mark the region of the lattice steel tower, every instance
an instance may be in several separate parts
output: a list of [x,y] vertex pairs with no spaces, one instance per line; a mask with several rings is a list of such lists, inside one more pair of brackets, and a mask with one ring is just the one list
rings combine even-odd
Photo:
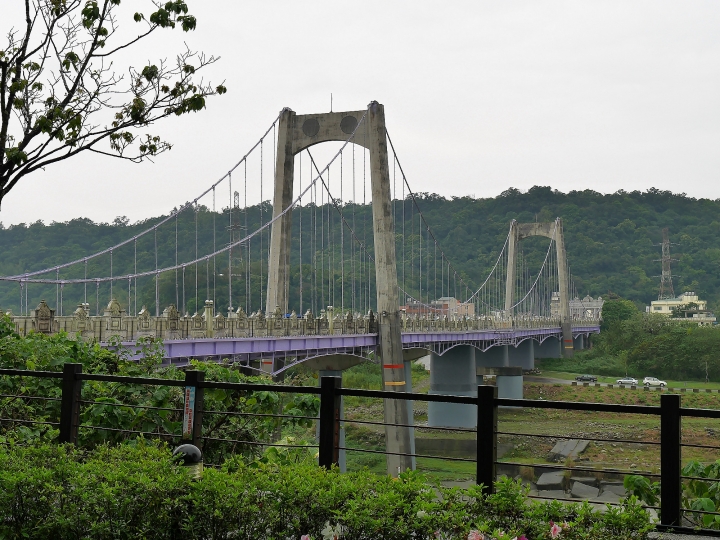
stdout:
[[669,229],[665,227],[662,231],[663,236],[662,247],[662,272],[658,300],[675,298],[672,281],[671,270],[671,263],[670,250]]

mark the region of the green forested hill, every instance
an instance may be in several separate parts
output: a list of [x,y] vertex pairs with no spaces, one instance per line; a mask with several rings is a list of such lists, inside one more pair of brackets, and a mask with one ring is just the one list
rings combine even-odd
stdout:
[[[419,204],[445,251],[470,284],[475,285],[487,274],[504,242],[510,221],[551,221],[557,216],[563,217],[569,263],[579,294],[602,295],[610,291],[642,305],[657,297],[661,233],[662,228],[669,226],[673,257],[679,260],[673,264],[675,293],[693,289],[715,309],[720,306],[720,200],[697,199],[654,189],[643,192],[619,192],[606,196],[590,190],[562,193],[547,187],[535,187],[524,193],[512,188],[495,198],[475,199],[469,197],[446,199],[438,195],[420,194]],[[159,218],[129,225],[119,218],[114,224],[96,224],[83,218],[64,223],[19,225],[0,229],[0,275],[8,275],[45,267],[73,258],[80,258],[130,237],[151,225]],[[228,241],[228,212],[215,214],[202,208],[198,215],[198,234],[201,245],[212,246],[213,225],[215,221],[215,243],[219,246]],[[195,216],[191,213],[178,219],[179,261],[188,260],[194,255]],[[175,223],[158,230],[158,263],[160,267],[175,262]],[[345,209],[346,216],[354,215],[357,232],[371,243],[370,207],[348,205]],[[154,238],[152,234],[138,242],[138,270],[150,270],[155,266]],[[130,244],[114,255],[114,275],[132,270],[134,244]],[[19,302],[18,286],[0,285],[0,307],[17,311]],[[525,252],[538,267],[547,247],[547,240],[537,239],[526,244]],[[302,213],[304,250],[309,245],[313,211],[316,216],[327,209],[304,207]],[[419,219],[412,215],[410,202],[405,201],[405,243],[409,246]],[[152,306],[154,302],[154,285],[148,277],[139,287],[140,302]],[[54,304],[56,288],[35,286],[30,295],[31,306],[43,295]],[[251,262],[257,282],[261,263],[259,237],[254,240]],[[89,276],[109,271],[109,257],[88,264]],[[175,281],[169,275],[161,279],[162,296],[175,298]],[[262,219],[258,207],[253,207],[247,212],[248,230],[253,231]],[[68,307],[83,294],[78,286],[66,291]],[[402,202],[395,203],[398,238],[402,236]],[[114,293],[120,300],[127,295],[127,285],[117,284]],[[81,277],[84,270],[80,265],[61,277]],[[297,211],[293,218],[293,236],[298,237],[300,220]],[[263,208],[263,222],[269,219],[270,207],[267,202]],[[200,267],[198,279],[201,284],[206,282],[205,270]],[[194,269],[187,268],[194,292]],[[339,246],[339,234],[330,241]],[[187,302],[191,312],[194,307],[192,299]],[[267,249],[267,236],[261,240]]]

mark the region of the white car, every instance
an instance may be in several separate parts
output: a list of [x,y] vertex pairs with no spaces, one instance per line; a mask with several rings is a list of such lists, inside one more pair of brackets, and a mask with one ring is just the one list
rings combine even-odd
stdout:
[[644,386],[655,386],[664,387],[668,384],[664,381],[662,381],[654,377],[645,377],[643,381]]
[[638,384],[638,380],[631,377],[626,377],[619,379],[615,382],[620,385],[636,385]]

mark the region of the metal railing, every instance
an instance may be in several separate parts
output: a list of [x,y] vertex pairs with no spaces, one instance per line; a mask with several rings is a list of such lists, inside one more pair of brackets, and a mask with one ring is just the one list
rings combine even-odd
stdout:
[[[418,454],[400,454],[419,458],[438,458],[448,460],[474,462],[476,466],[476,480],[487,494],[493,491],[498,465],[537,466],[548,469],[598,473],[639,474],[660,479],[662,488],[661,503],[659,507],[661,519],[658,529],[693,530],[682,526],[683,511],[693,515],[716,513],[682,509],[682,481],[695,478],[682,476],[681,458],[683,446],[708,448],[720,450],[718,446],[683,444],[681,434],[681,417],[720,419],[720,410],[681,408],[681,395],[665,393],[660,396],[660,406],[611,404],[498,398],[496,386],[477,386],[477,397],[456,396],[342,388],[340,377],[321,377],[319,387],[205,381],[203,371],[186,370],[184,380],[92,374],[82,373],[81,364],[65,364],[62,372],[53,372],[7,369],[0,369],[0,376],[54,378],[61,382],[59,422],[20,420],[0,417],[0,424],[10,423],[54,425],[59,429],[58,442],[77,444],[79,428],[116,431],[168,438],[201,446],[204,440],[253,445],[309,448],[314,446],[204,437],[202,431],[204,415],[239,415],[300,418],[319,421],[318,464],[327,468],[339,465],[340,450],[388,455],[387,451],[340,446],[340,430],[343,423],[387,425],[383,422],[364,420],[344,420],[341,413],[341,397],[350,397],[449,403],[477,406],[477,429],[427,427],[410,424],[402,427],[474,432],[476,436],[476,459]],[[520,436],[562,439],[567,437],[539,434],[502,432],[498,428],[498,407],[600,412],[622,415],[642,415],[660,417],[660,442],[606,438],[582,437],[587,440],[660,446],[660,474],[635,470],[602,469],[541,463],[534,464],[499,461],[497,457],[498,436]],[[183,414],[183,433],[167,434],[82,425],[80,421],[81,404],[96,403],[80,399],[83,381],[99,381],[131,384],[180,387],[184,389],[184,409],[154,407]],[[249,392],[263,391],[320,395],[319,417],[204,410],[204,391],[210,389]],[[52,397],[2,394],[0,398],[57,399]],[[709,535],[720,536],[720,530],[706,530]],[[138,404],[142,408],[153,408]]]

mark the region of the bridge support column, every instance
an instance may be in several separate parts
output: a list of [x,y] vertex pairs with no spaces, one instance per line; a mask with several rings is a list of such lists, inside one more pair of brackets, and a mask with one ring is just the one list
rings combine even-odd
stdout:
[[534,340],[530,339],[526,339],[520,343],[515,347],[509,348],[509,365],[514,366],[518,366],[525,370],[534,369]]
[[[407,380],[401,340],[402,323],[399,310],[395,236],[388,161],[387,138],[383,106],[376,102],[371,102],[367,114],[371,172],[371,184],[378,320],[378,351],[383,369],[383,386],[386,391],[405,391],[411,384],[411,380]],[[400,425],[408,425],[413,419],[408,416],[408,406],[404,400],[385,399],[384,404],[384,416],[387,451],[403,455],[387,455],[386,460],[388,474],[395,476],[413,466],[411,436],[411,429]]]
[[[318,373],[318,381],[320,382],[323,377],[338,377],[342,379],[342,371],[338,370],[320,370]],[[342,473],[346,472],[346,450],[339,450],[339,468]],[[344,425],[342,422],[340,425],[339,446],[345,449],[345,432]],[[340,396],[340,420],[344,419],[344,397]],[[316,431],[316,436],[319,441],[319,423],[318,421]]]
[[585,348],[585,337],[582,333],[573,339],[574,350],[584,350]]
[[476,367],[496,367],[509,366],[509,345],[500,345],[498,346],[494,346],[483,352],[477,351],[475,353],[476,363]]
[[[430,394],[440,395],[477,396],[475,357],[475,348],[470,346],[459,346],[451,349],[440,356],[433,353],[431,357],[430,380]],[[477,407],[472,405],[432,402],[428,402],[428,425],[442,427],[476,427],[477,421]]]
[[569,304],[570,297],[569,286],[569,275],[567,263],[567,257],[564,242],[563,220],[559,218],[556,221],[557,226],[556,239],[556,250],[558,270],[558,283],[560,295],[560,311],[563,340],[563,344],[562,353],[564,357],[572,357],[574,351],[572,341],[572,323]]
[[561,348],[562,342],[554,337],[549,337],[541,343],[536,345],[534,348],[536,359],[547,358],[560,358],[562,355]]
[[496,385],[498,389],[498,397],[510,399],[523,399],[523,382],[522,367],[510,367],[508,368],[499,368],[496,378]]
[[[280,307],[282,313],[288,313],[287,291],[291,224],[292,212],[289,211],[272,224],[268,264],[267,291],[265,310],[268,314],[273,312],[276,306]],[[294,172],[293,125],[296,114],[286,107],[281,113],[278,124],[276,166],[273,202],[273,218],[279,215],[292,203]]]
[[523,395],[523,379],[522,368],[518,366],[512,367],[477,367],[477,380],[482,383],[484,376],[494,376],[496,385],[498,389],[498,397],[512,399],[522,399]]
[[[412,392],[412,361],[405,361],[404,365],[406,385],[404,391],[409,393]],[[414,414],[413,401],[409,400],[406,400],[408,418],[410,419],[409,424],[414,424]],[[416,450],[415,435],[414,428],[408,428],[409,431],[411,454],[415,454]],[[412,470],[416,470],[417,465],[416,462],[416,458],[414,455],[411,459],[411,464]]]

